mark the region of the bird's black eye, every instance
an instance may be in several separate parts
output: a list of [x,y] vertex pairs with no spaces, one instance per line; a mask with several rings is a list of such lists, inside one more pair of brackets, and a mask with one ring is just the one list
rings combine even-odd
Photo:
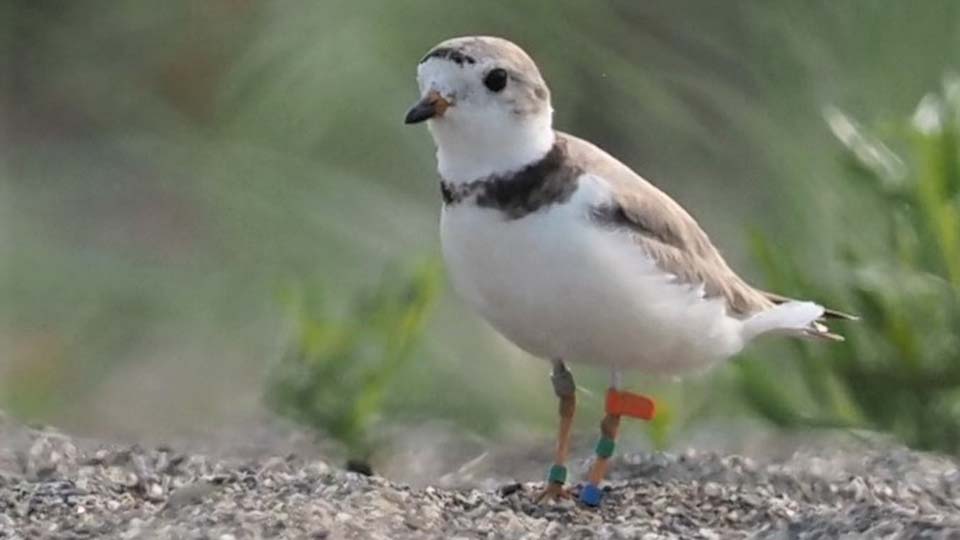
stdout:
[[503,90],[507,83],[508,75],[505,69],[500,68],[496,68],[488,72],[483,81],[484,85],[490,90],[494,92],[499,92]]

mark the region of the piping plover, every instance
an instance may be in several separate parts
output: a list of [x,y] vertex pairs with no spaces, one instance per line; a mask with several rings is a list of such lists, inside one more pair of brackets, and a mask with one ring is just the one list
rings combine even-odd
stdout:
[[436,145],[442,199],[441,236],[443,254],[456,291],[497,330],[528,353],[553,362],[552,382],[560,403],[560,426],[554,464],[549,473],[545,496],[563,496],[570,428],[575,407],[575,384],[565,362],[589,363],[610,369],[611,381],[596,459],[579,497],[584,504],[595,506],[622,415],[650,419],[655,412],[652,400],[620,389],[620,372],[629,369],[658,374],[678,374],[703,370],[735,354],[756,337],[769,333],[838,340],[821,322],[827,317],[852,318],[812,302],[799,301],[759,290],[746,283],[729,266],[694,219],[669,196],[592,143],[553,129],[550,92],[533,60],[517,45],[496,37],[463,37],[444,41],[429,51],[418,64],[417,77],[421,98],[406,114],[407,125],[426,121]]

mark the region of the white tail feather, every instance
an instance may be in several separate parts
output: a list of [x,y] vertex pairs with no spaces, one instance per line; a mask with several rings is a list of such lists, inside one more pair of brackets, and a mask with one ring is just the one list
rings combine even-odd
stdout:
[[791,301],[778,305],[760,313],[754,315],[744,321],[743,332],[744,343],[762,334],[775,331],[782,331],[801,334],[810,329],[812,324],[824,314],[824,308],[816,303],[810,302]]

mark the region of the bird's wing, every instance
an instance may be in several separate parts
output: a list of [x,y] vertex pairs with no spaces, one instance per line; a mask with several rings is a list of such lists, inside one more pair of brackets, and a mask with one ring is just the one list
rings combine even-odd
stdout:
[[774,306],[773,302],[757,292],[732,271],[704,233],[694,222],[683,219],[682,215],[666,212],[645,196],[630,192],[616,191],[610,202],[594,207],[591,216],[595,222],[601,225],[630,231],[635,245],[642,249],[657,265],[662,271],[674,275],[677,282],[703,288],[704,296],[710,298],[720,297],[726,301],[728,311],[732,316],[745,317]]
[[666,194],[642,178],[625,165],[590,143],[566,134],[559,134],[565,139],[572,159],[582,166],[584,172],[601,178],[610,185],[612,192],[611,200],[594,208],[592,216],[598,224],[632,230],[636,244],[646,252],[663,271],[675,275],[678,281],[693,286],[703,286],[706,297],[722,297],[727,303],[728,312],[733,316],[744,317],[774,306],[774,302],[742,280],[728,265],[697,222],[677,203]]
[[[570,156],[578,163],[586,174],[596,175],[609,183],[612,193],[611,200],[593,208],[592,217],[601,225],[630,229],[637,244],[661,269],[676,276],[678,281],[694,286],[702,286],[706,297],[724,298],[730,316],[746,318],[792,299],[757,289],[748,284],[731,269],[694,218],[669,196],[642,178],[625,165],[589,142],[563,133],[557,135],[565,139]],[[835,335],[821,322],[815,321],[803,333],[812,337],[842,341],[842,336]],[[856,319],[853,316],[834,310],[826,310],[824,317]]]
[[[635,173],[628,167],[590,143],[566,134],[559,134],[565,139],[572,158],[582,165],[585,173],[595,175],[609,183],[612,191],[611,200],[594,208],[591,216],[598,224],[631,230],[636,243],[665,272],[675,275],[678,281],[693,286],[702,286],[706,297],[724,298],[730,316],[745,318],[791,300],[759,290],[749,285],[731,269],[695,219],[670,197]],[[814,323],[807,332],[810,336],[832,339],[839,338],[821,323]],[[830,310],[830,316],[846,315]]]

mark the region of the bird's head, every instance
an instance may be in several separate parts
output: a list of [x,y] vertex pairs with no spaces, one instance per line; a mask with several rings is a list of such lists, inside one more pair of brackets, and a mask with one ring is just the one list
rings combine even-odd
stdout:
[[554,140],[550,92],[533,60],[518,46],[502,38],[490,37],[462,37],[444,41],[430,50],[419,63],[417,71],[420,99],[408,112],[405,121],[408,125],[426,121],[437,146],[441,173],[446,179],[465,181],[522,166],[540,157],[548,151]]

